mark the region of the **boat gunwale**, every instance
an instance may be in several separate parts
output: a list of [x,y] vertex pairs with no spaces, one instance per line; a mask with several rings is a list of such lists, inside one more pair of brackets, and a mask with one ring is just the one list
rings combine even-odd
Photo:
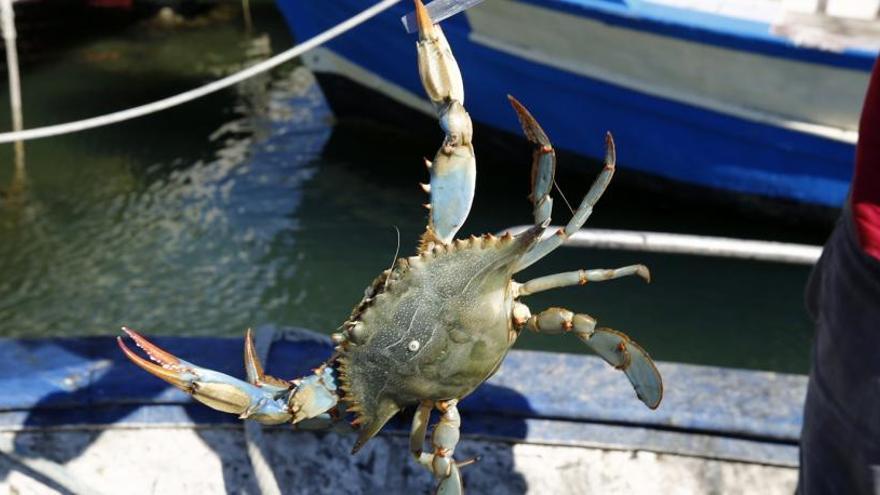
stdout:
[[788,38],[772,33],[771,24],[724,15],[646,2],[623,4],[598,0],[515,0],[519,2],[600,21],[612,25],[740,51],[748,51],[781,58],[860,71],[871,71],[878,52],[856,48],[849,48],[839,51],[824,50],[819,48],[798,45]]

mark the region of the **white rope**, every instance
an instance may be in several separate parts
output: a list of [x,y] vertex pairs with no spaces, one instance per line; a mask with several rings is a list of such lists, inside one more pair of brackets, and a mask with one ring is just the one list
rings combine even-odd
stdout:
[[401,0],[383,0],[333,27],[277,55],[234,74],[189,91],[144,105],[100,116],[77,121],[16,132],[0,133],[0,143],[5,143],[43,138],[76,132],[125,121],[167,109],[196,99],[236,84],[249,78],[274,68],[299,56],[305,52],[347,32],[386,10]]
[[[581,229],[565,241],[564,247],[585,247],[706,256],[799,264],[815,264],[822,252],[821,246],[777,242],[655,232],[597,229]],[[532,226],[517,226],[509,229],[512,233],[518,233]],[[549,227],[544,235],[555,235],[557,227]]]

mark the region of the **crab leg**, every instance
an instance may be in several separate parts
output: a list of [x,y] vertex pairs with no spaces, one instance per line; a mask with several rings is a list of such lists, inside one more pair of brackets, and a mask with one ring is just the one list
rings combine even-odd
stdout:
[[624,372],[634,387],[637,397],[650,408],[654,409],[659,406],[663,392],[662,379],[652,360],[644,349],[622,332],[606,328],[596,328],[596,320],[589,315],[577,314],[562,308],[550,308],[536,315],[531,315],[525,324],[529,330],[550,335],[555,335],[571,332],[608,363]]
[[430,185],[422,185],[430,195],[430,205],[429,224],[423,238],[423,248],[430,242],[449,243],[464,222],[470,210],[474,193],[476,173],[476,163],[472,142],[472,122],[464,107],[464,92],[461,74],[450,47],[440,26],[433,23],[421,0],[415,0],[419,37],[417,47],[419,74],[427,95],[437,112],[445,138],[433,161],[427,163],[430,173]]
[[141,368],[192,395],[194,399],[216,410],[236,414],[242,419],[252,419],[264,424],[297,423],[304,420],[324,417],[337,403],[335,370],[328,366],[323,366],[315,370],[315,374],[290,382],[265,375],[255,352],[251,334],[247,333],[245,349],[245,366],[248,378],[247,382],[213,370],[203,368],[178,358],[157,346],[132,329],[123,326],[122,330],[150,357],[146,360],[126,346],[122,337],[117,338],[119,346],[128,358]]
[[637,264],[614,269],[603,269],[579,270],[554,274],[533,279],[517,286],[517,296],[525,296],[552,289],[578,285],[584,285],[590,282],[605,281],[635,275],[650,283],[650,272],[645,265]]
[[432,410],[433,410],[433,402],[429,400],[421,402],[414,415],[410,436],[410,451],[418,462],[423,454],[423,449]]
[[604,167],[594,182],[570,220],[564,228],[557,231],[555,235],[540,240],[531,251],[525,254],[517,265],[515,271],[521,271],[541,259],[561,245],[565,240],[580,229],[591,215],[594,207],[606,189],[615,171],[616,157],[614,142],[611,133],[606,133],[606,155]]
[[[422,402],[416,412],[410,438],[410,445],[411,451],[419,463],[431,472],[440,480],[435,492],[438,495],[463,495],[463,487],[460,468],[474,461],[465,461],[461,463],[456,463],[453,458],[453,454],[459,440],[461,420],[457,407],[457,400],[453,399],[446,401],[440,401],[433,405],[430,401]],[[435,405],[442,414],[432,433],[432,444],[433,450],[430,454],[422,451],[423,444],[431,411]]]
[[517,114],[524,133],[529,142],[534,145],[533,158],[531,172],[531,192],[529,197],[533,204],[533,210],[535,225],[541,225],[545,227],[549,224],[552,211],[552,200],[550,194],[554,181],[556,166],[556,155],[549,138],[529,111],[517,100],[512,96],[508,95],[509,100]]

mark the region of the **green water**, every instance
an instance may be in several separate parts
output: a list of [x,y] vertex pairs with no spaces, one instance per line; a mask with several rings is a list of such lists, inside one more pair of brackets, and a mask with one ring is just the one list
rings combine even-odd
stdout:
[[[240,86],[166,112],[116,126],[28,143],[24,185],[15,183],[11,145],[0,146],[0,335],[17,337],[113,335],[123,323],[149,334],[240,336],[245,328],[264,324],[297,325],[328,332],[337,327],[375,275],[390,265],[401,229],[401,255],[409,255],[425,224],[424,195],[416,185],[426,177],[419,157],[433,155],[440,134],[417,132],[362,120],[334,120],[308,73],[292,65]],[[552,305],[590,313],[604,325],[627,332],[661,360],[798,372],[807,371],[811,326],[801,302],[809,267],[677,256],[564,248],[529,270],[521,278],[584,267],[611,267],[643,261],[653,269],[653,284],[627,279],[540,294],[527,300],[534,312]],[[246,33],[234,8],[171,28],[145,21],[59,49],[23,68],[25,121],[28,128],[82,118],[143,103],[195,87],[290,46],[293,41],[272,4],[256,4],[254,31]],[[822,243],[832,224],[709,204],[680,193],[642,187],[624,172],[602,200],[589,225],[594,227],[638,229]],[[528,222],[528,154],[521,142],[479,143],[480,174],[474,208],[462,234],[481,233]],[[598,170],[598,166],[566,157],[557,180],[571,200],[583,194],[592,178],[572,169]],[[575,338],[523,336],[517,347],[581,353]],[[4,86],[0,128],[9,130]],[[565,219],[561,200],[557,202],[558,220]]]

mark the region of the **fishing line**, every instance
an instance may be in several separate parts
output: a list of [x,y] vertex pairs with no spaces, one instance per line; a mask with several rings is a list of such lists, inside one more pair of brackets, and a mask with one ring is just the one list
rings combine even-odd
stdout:
[[383,288],[387,285],[388,279],[395,265],[398,258],[401,242],[400,229],[395,225],[393,225],[394,230],[395,229],[397,237],[397,245],[396,249],[391,265],[388,270],[389,276],[385,278],[385,283],[383,284]]
[[568,208],[571,214],[574,215],[574,210],[569,202],[558,184],[554,177],[554,179],[553,183],[557,191],[560,195]]

